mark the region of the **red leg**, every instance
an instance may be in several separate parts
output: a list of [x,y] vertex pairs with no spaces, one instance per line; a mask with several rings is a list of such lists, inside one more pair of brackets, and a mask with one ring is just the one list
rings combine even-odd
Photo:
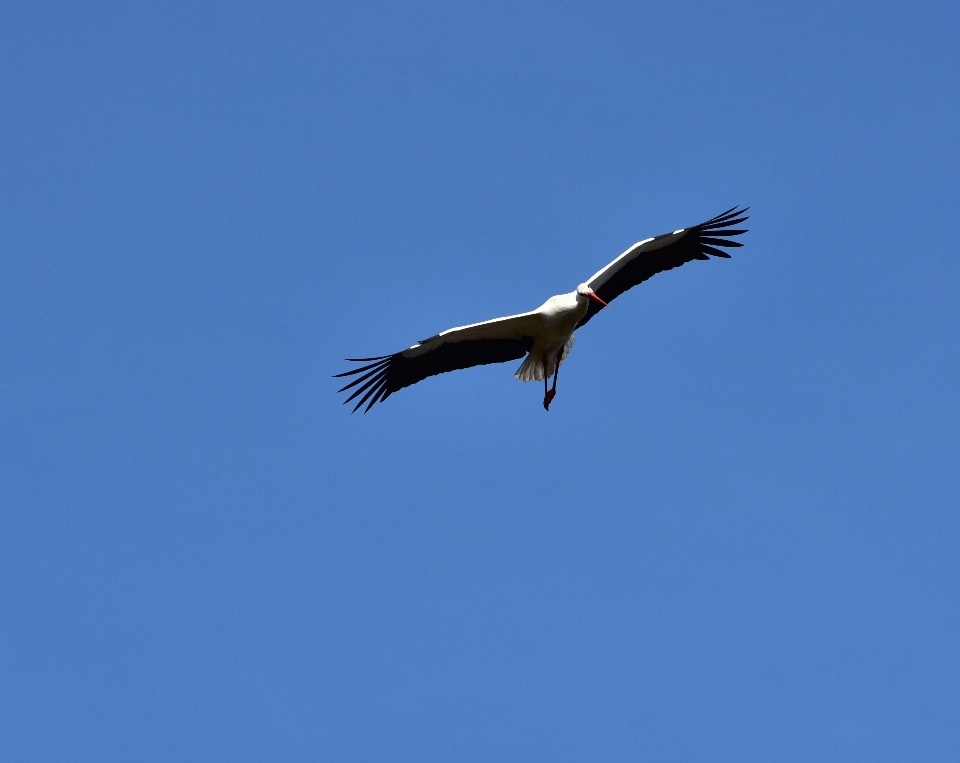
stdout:
[[547,390],[547,369],[550,367],[547,361],[547,353],[543,353],[543,410],[548,411],[550,410],[550,402],[556,394],[556,390]]
[[555,371],[553,389],[547,391],[547,368],[548,370],[547,354],[545,353],[543,357],[544,378],[545,390],[545,395],[543,403],[545,410],[549,410],[549,406],[553,399],[556,393],[556,380],[559,363]]

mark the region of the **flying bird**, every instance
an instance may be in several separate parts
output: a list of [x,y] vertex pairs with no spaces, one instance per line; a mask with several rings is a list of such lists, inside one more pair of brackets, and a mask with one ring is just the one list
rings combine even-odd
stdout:
[[[709,260],[711,256],[730,258],[722,248],[743,246],[730,238],[748,231],[733,228],[749,218],[744,214],[749,208],[734,207],[706,222],[638,242],[571,292],[551,297],[540,307],[533,311],[449,329],[392,355],[346,360],[367,364],[334,377],[357,377],[338,391],[353,390],[345,404],[359,397],[354,413],[366,403],[365,413],[397,391],[434,375],[480,365],[505,362],[526,357],[514,377],[526,382],[543,380],[544,384],[543,406],[547,411],[555,395],[559,368],[574,346],[574,331],[588,322],[618,296],[658,273],[678,267],[693,260]],[[552,388],[546,387],[552,374]]]

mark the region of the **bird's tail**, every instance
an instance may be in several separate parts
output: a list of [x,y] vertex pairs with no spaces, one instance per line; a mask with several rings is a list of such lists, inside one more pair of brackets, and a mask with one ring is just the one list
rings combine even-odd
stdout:
[[543,358],[535,356],[533,352],[530,352],[513,376],[523,382],[542,381],[544,377],[542,359]]
[[[542,352],[532,349],[514,375],[518,379],[525,382],[544,381],[544,369],[542,359]],[[547,377],[553,375],[558,361],[562,363],[568,356],[575,342],[575,337],[571,336],[556,355],[548,358]]]

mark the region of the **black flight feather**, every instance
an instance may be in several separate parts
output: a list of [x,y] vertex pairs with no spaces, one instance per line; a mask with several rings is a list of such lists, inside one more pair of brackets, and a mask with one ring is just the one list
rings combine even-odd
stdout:
[[[686,229],[681,237],[672,243],[651,251],[641,253],[611,276],[596,292],[601,299],[608,303],[624,292],[661,272],[675,268],[696,259],[706,260],[713,256],[730,258],[729,254],[717,247],[738,247],[743,245],[726,237],[744,234],[746,229],[730,229],[749,218],[744,214],[749,208],[734,207],[699,225]],[[578,324],[578,328],[585,324],[604,307],[595,301],[591,301],[587,312]]]
[[377,358],[347,359],[356,362],[376,361],[368,365],[339,374],[335,378],[364,374],[338,390],[342,392],[359,385],[343,403],[348,403],[362,395],[354,409],[354,413],[366,403],[365,413],[375,404],[384,400],[396,391],[416,383],[430,376],[480,365],[505,362],[522,358],[531,350],[534,341],[532,337],[522,337],[518,339],[488,339],[453,341],[446,342],[433,349],[412,357],[405,357],[402,352]]

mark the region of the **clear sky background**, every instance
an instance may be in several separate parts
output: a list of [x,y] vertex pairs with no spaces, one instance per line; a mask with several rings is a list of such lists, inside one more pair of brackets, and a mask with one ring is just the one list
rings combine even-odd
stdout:
[[[44,4],[3,2],[0,12],[2,431],[2,757],[9,761],[957,761],[960,756],[960,8],[956,3],[758,4]],[[439,376],[397,394],[367,415],[351,415],[336,393],[344,358],[392,353],[447,327],[531,309],[582,281],[637,240],[700,222],[735,204],[751,205],[750,232],[732,260],[697,261],[643,283],[580,331],[549,414],[541,408],[542,388],[512,379],[517,362]]]

